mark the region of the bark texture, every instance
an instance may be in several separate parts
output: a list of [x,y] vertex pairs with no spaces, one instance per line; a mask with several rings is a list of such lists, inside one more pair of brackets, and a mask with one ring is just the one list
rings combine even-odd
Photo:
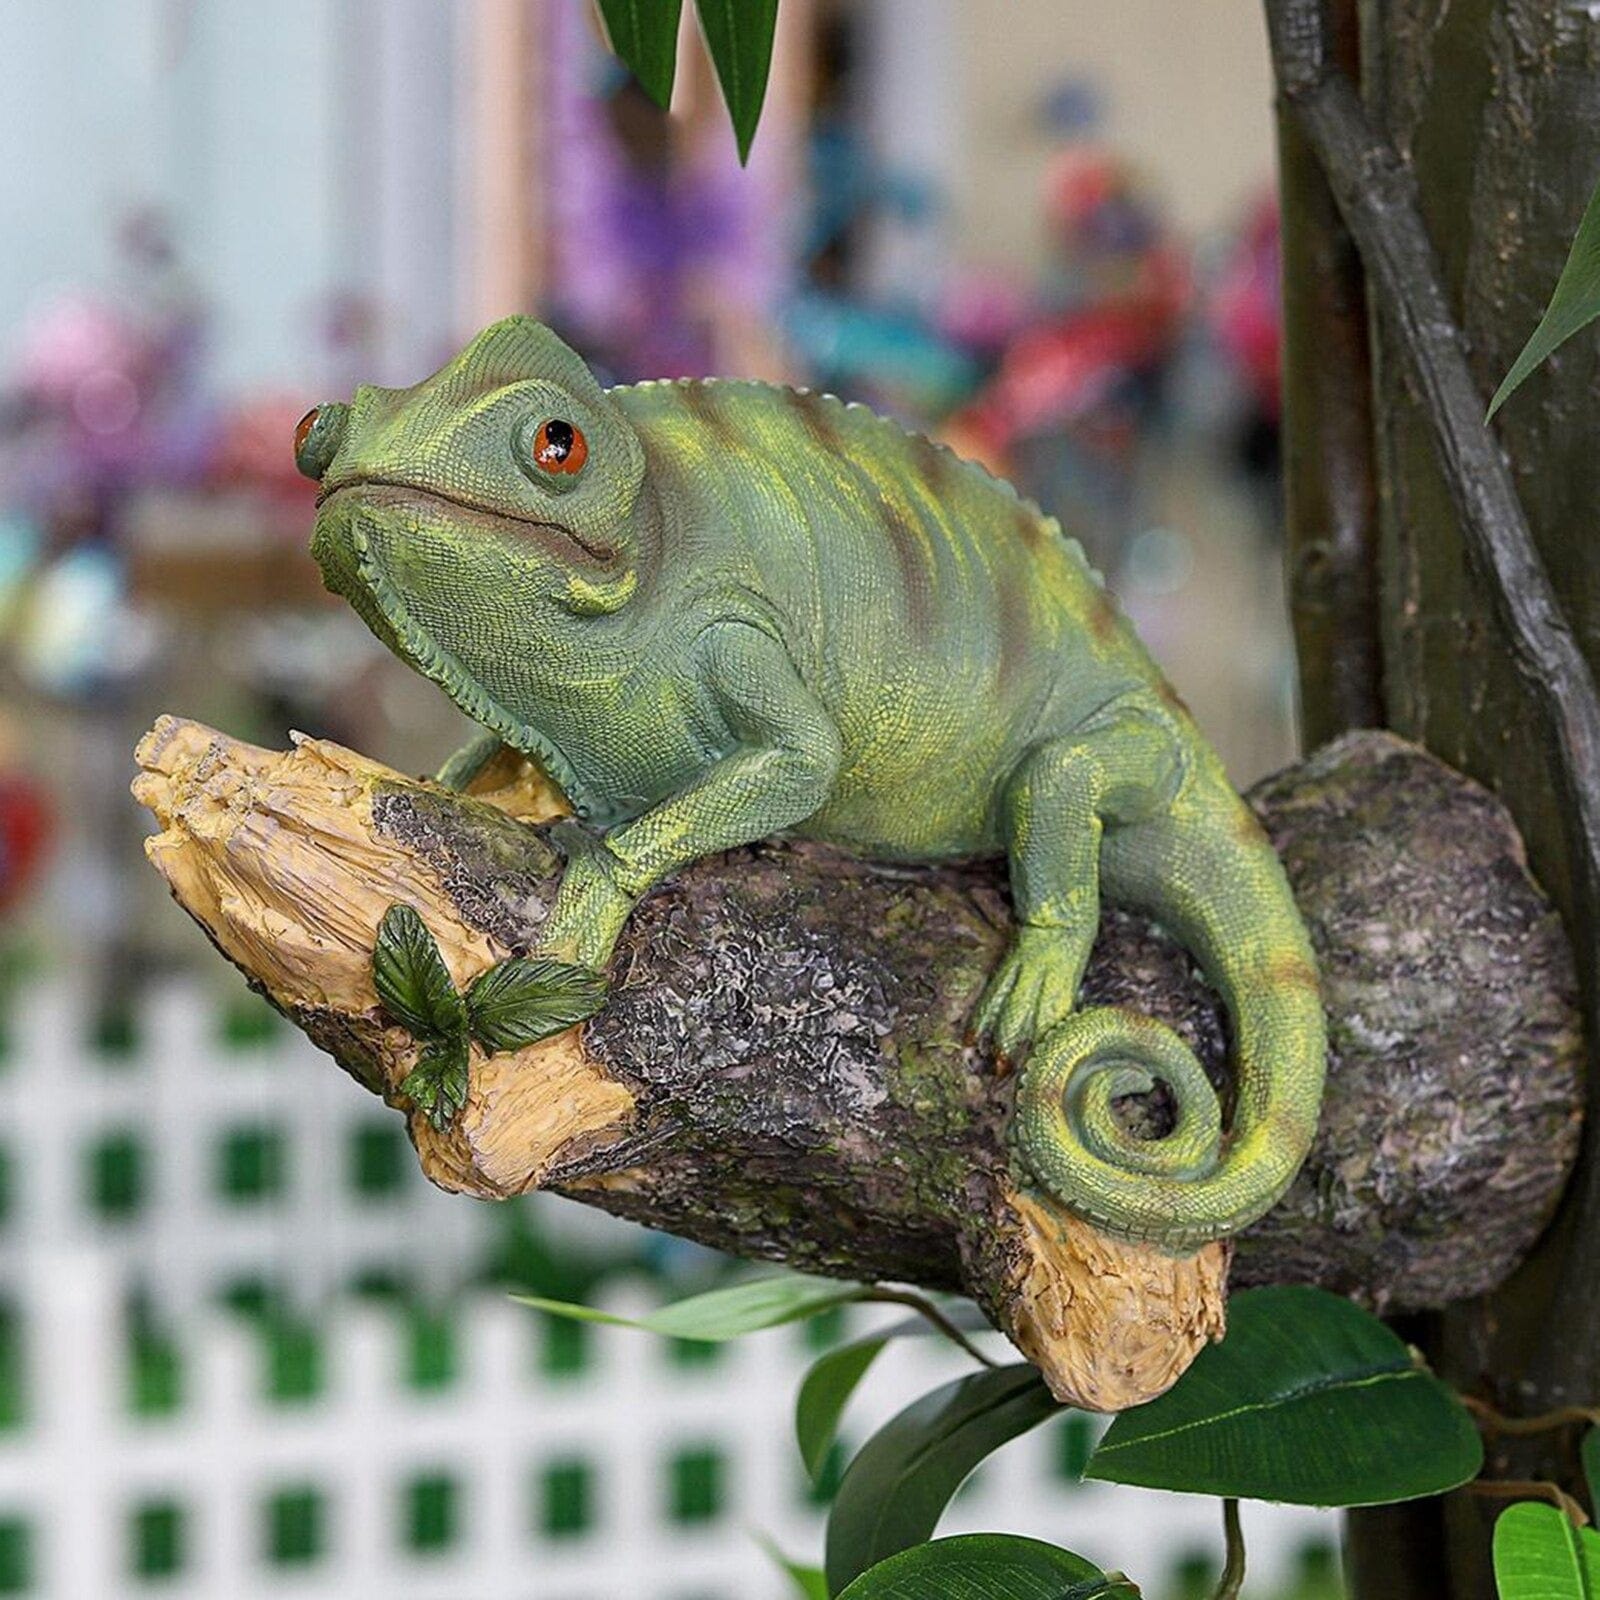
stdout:
[[[1102,1237],[1032,1188],[1005,1139],[1015,1086],[965,1042],[966,1019],[1010,932],[1002,868],[882,869],[812,845],[768,843],[696,864],[638,907],[615,959],[611,1002],[587,1025],[527,1049],[474,1059],[469,1103],[445,1134],[412,1110],[398,1088],[416,1045],[378,1009],[369,960],[378,920],[397,899],[420,910],[457,982],[535,943],[561,867],[559,802],[529,774],[500,770],[475,799],[451,795],[316,740],[276,754],[164,718],[140,746],[136,793],[162,824],[147,850],[178,898],[253,982],[362,1082],[406,1113],[424,1170],[442,1185],[493,1198],[541,1186],[732,1251],[833,1274],[969,1292],[1067,1398],[1111,1410],[1160,1392],[1222,1326],[1228,1248],[1214,1245],[1185,1260]],[[1572,972],[1557,921],[1524,868],[1517,834],[1490,795],[1387,735],[1354,735],[1259,788],[1254,799],[1283,855],[1319,951],[1334,1042],[1329,1100],[1315,1151],[1288,1199],[1237,1244],[1236,1281],[1317,1281],[1384,1307],[1430,1307],[1498,1283],[1530,1244],[1555,1200],[1578,1139],[1578,1041]],[[1227,1102],[1226,1023],[1184,953],[1147,922],[1108,909],[1085,997],[1163,1016],[1193,1044]],[[1126,1109],[1154,1137],[1165,1128],[1161,1091]]]
[[[1600,700],[1600,568],[1593,559],[1592,520],[1600,473],[1593,418],[1600,350],[1592,336],[1572,340],[1527,382],[1486,432],[1481,410],[1538,320],[1600,167],[1600,10],[1531,0],[1360,0],[1364,112],[1383,149],[1354,136],[1354,90],[1316,81],[1330,51],[1329,0],[1266,0],[1279,78],[1303,127],[1321,126],[1320,156],[1362,250],[1372,303],[1385,721],[1491,786],[1508,804],[1571,935],[1591,1040],[1600,1002]],[[1515,1414],[1600,1402],[1600,1277],[1593,1271],[1593,1241],[1600,1224],[1600,1158],[1591,1133],[1559,1215],[1521,1270],[1497,1290],[1406,1329],[1447,1377]],[[1350,1572],[1360,1599],[1493,1596],[1488,1540],[1495,1504],[1458,1495],[1448,1501],[1355,1514]],[[1552,1479],[1582,1495],[1573,1428],[1494,1442],[1486,1473],[1505,1479]],[[1589,1106],[1600,1094],[1590,1043]],[[1403,1549],[1428,1551],[1425,1563],[1397,1559]]]

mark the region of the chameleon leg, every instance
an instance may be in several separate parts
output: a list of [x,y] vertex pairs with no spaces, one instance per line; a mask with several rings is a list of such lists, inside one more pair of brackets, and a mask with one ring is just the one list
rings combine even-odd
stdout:
[[1100,847],[1105,828],[1145,818],[1169,803],[1183,777],[1184,759],[1176,731],[1160,708],[1125,700],[1106,708],[1073,734],[1036,746],[1018,767],[1002,799],[1012,892],[1018,926],[1015,940],[992,977],[978,1009],[975,1032],[992,1040],[1001,1056],[1013,1056],[1071,1012],[1098,927]]
[[783,647],[766,634],[743,624],[723,623],[707,631],[699,666],[710,704],[725,730],[728,752],[682,789],[600,839],[591,838],[573,850],[543,938],[547,953],[602,969],[635,901],[666,876],[697,859],[760,839],[798,824],[820,808],[832,790],[842,754],[839,736],[826,712],[799,677]]
[[436,781],[444,787],[459,792],[464,791],[498,754],[503,746],[502,739],[485,728],[476,732],[467,742],[452,754],[438,772]]

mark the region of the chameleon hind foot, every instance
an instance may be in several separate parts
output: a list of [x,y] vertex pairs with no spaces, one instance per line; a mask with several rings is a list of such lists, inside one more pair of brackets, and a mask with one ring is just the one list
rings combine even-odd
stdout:
[[990,1041],[1001,1059],[1012,1060],[1072,1012],[1089,951],[1089,941],[1060,928],[1023,924],[989,981],[977,1010],[974,1029],[977,1039]]

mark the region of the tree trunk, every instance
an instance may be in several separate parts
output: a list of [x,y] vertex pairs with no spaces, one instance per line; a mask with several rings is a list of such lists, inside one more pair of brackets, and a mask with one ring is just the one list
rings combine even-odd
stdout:
[[[815,846],[767,844],[697,863],[638,906],[616,955],[609,1004],[584,1027],[517,1051],[475,1056],[466,1108],[442,1131],[411,1105],[400,1084],[417,1059],[417,1042],[380,1012],[370,973],[376,926],[394,901],[420,912],[459,988],[495,961],[535,946],[560,868],[559,840],[520,820],[552,816],[547,793],[519,780],[465,800],[315,740],[276,755],[167,718],[142,743],[136,792],[163,825],[148,851],[185,907],[267,996],[369,1088],[406,1112],[423,1167],[437,1183],[492,1198],[541,1186],[723,1248],[844,1277],[901,1281],[972,1294],[1066,1399],[1114,1410],[1159,1393],[1221,1328],[1227,1245],[1179,1258],[1098,1235],[1029,1182],[1006,1138],[1015,1086],[965,1040],[974,1001],[1011,932],[1003,865],[888,871]],[[1258,789],[1255,801],[1283,856],[1318,949],[1332,1042],[1330,1091],[1314,1151],[1290,1195],[1237,1244],[1238,1281],[1316,1281],[1386,1309],[1429,1307],[1500,1282],[1537,1233],[1569,1166],[1577,1135],[1579,1033],[1570,961],[1558,923],[1524,869],[1517,835],[1492,797],[1409,745],[1370,733],[1351,737]],[[1147,923],[1108,911],[1085,996],[1164,1017],[1196,1048],[1227,1102],[1226,1023],[1184,953]],[[1125,1110],[1156,1134],[1168,1108],[1155,1095]]]
[[[1539,318],[1600,166],[1600,12],[1541,0],[1362,0],[1362,93],[1373,123],[1401,158],[1438,263],[1448,315],[1460,328],[1478,404],[1485,403]],[[1525,644],[1507,624],[1506,589],[1486,568],[1464,507],[1474,488],[1460,460],[1440,451],[1438,390],[1417,380],[1418,323],[1373,294],[1374,425],[1380,510],[1382,673],[1386,722],[1492,787],[1506,802],[1526,837],[1535,874],[1551,891],[1575,944],[1587,1015],[1594,1022],[1599,955],[1592,783],[1574,790],[1574,765],[1551,707],[1551,675],[1530,670]],[[1408,1329],[1447,1379],[1515,1414],[1600,1402],[1600,1279],[1592,1265],[1600,1221],[1600,1167],[1591,1133],[1559,1218],[1520,1272],[1500,1288]],[[1592,335],[1573,340],[1513,398],[1494,426],[1511,466],[1515,497],[1554,596],[1542,634],[1600,669],[1600,569],[1591,552],[1600,473],[1594,421],[1597,345]],[[1457,1494],[1441,1507],[1389,1508],[1353,1518],[1351,1575],[1361,1600],[1395,1596],[1485,1600],[1494,1593],[1488,1557],[1494,1503]],[[1581,1496],[1571,1429],[1491,1445],[1489,1477],[1554,1479]],[[1399,1560],[1400,1552],[1438,1541],[1435,1561]],[[1590,1065],[1590,1130],[1600,1078]],[[1564,673],[1576,700],[1593,690]]]

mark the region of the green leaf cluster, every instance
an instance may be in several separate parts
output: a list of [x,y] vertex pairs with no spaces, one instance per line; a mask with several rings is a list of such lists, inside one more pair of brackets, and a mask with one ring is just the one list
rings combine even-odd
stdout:
[[[1475,1476],[1483,1459],[1478,1433],[1461,1402],[1377,1319],[1339,1296],[1300,1286],[1247,1291],[1233,1297],[1228,1338],[1205,1350],[1169,1393],[1114,1420],[1091,1455],[1085,1476],[1160,1489],[1331,1506],[1365,1505],[1441,1493]],[[986,1600],[1125,1598],[1135,1593],[1128,1581],[1054,1546],[997,1534],[933,1541],[936,1525],[962,1481],[997,1448],[1065,1414],[1032,1365],[984,1365],[925,1394],[878,1429],[850,1460],[831,1507],[823,1574],[781,1559],[798,1594],[848,1600],[890,1600],[929,1593]],[[974,1307],[953,1311],[907,1293],[783,1273],[763,1275],[693,1297],[632,1321],[568,1303],[531,1299],[523,1303],[560,1315],[632,1326],[679,1338],[719,1340],[805,1318],[852,1301],[879,1298],[911,1303],[922,1315],[835,1346],[813,1362],[796,1396],[795,1431],[802,1459],[815,1480],[822,1473],[850,1399],[880,1356],[902,1337],[942,1333],[986,1364],[961,1331],[987,1326]],[[1586,1459],[1600,1469],[1600,1444],[1586,1444]]]
[[525,1047],[566,1029],[598,1010],[606,995],[605,976],[590,969],[549,959],[517,957],[498,962],[474,979],[464,995],[455,986],[434,938],[413,907],[396,902],[384,914],[374,946],[372,968],[375,991],[388,1017],[411,1033],[421,1047],[417,1062],[399,1086],[439,1129],[447,1128],[467,1099],[470,1040],[476,1039],[488,1054]]
[[[696,0],[700,30],[719,82],[735,133],[741,163],[747,161],[764,102],[775,35],[778,0]],[[675,75],[682,0],[599,0],[612,51],[629,67],[647,94],[665,110],[670,104]]]

